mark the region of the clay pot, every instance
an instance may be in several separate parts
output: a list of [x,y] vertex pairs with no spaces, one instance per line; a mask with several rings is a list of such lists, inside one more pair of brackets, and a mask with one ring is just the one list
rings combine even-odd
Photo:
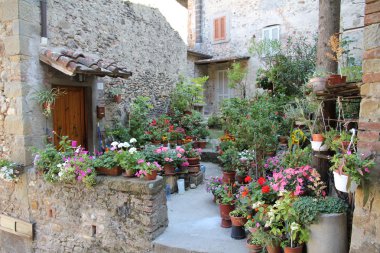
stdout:
[[189,165],[187,168],[189,173],[198,173],[200,171],[200,167],[199,164],[197,165]]
[[102,167],[98,168],[95,168],[96,172],[99,174],[110,176],[118,176],[122,174],[122,170],[121,167],[117,166],[118,167],[109,168],[111,169]]
[[246,246],[249,250],[250,253],[261,253],[263,249],[263,247],[259,245],[255,245],[247,243]]
[[239,227],[244,226],[247,221],[248,220],[244,217],[236,217],[230,216],[231,221],[233,226],[235,226]]
[[289,247],[285,247],[284,249],[284,253],[302,253],[303,249],[303,245],[301,245],[301,246],[293,248]]
[[327,80],[327,84],[331,86],[338,85],[338,84],[342,84],[346,83],[346,76],[336,75],[330,75]]
[[322,134],[312,134],[312,139],[313,141],[322,142],[324,141],[324,138]]
[[316,77],[309,80],[309,83],[314,93],[317,93],[325,90],[327,81],[327,78],[320,77]]
[[189,165],[199,165],[200,161],[200,158],[198,157],[194,157],[196,158],[187,158],[187,162],[188,160]]
[[220,215],[222,219],[221,223],[221,227],[226,228],[228,228],[232,226],[231,220],[229,214],[230,212],[234,210],[234,205],[228,205],[220,204],[219,207],[220,211]]
[[154,145],[158,145],[162,143],[158,140],[153,140],[150,142]]
[[135,171],[132,169],[127,169],[122,175],[125,177],[135,177]]
[[105,107],[103,106],[97,106],[96,110],[97,114],[97,118],[100,119],[104,118],[105,116]]
[[279,246],[266,246],[266,249],[268,253],[281,253],[281,247]]
[[117,94],[119,95],[114,95],[114,102],[119,103],[117,104],[121,103],[122,99],[122,98],[121,94]]
[[199,141],[197,142],[198,144],[198,148],[205,149],[207,144],[207,142],[205,141]]
[[192,111],[184,111],[184,114],[187,115],[192,115]]
[[157,171],[155,170],[150,173],[152,174],[146,174],[148,175],[144,176],[144,179],[148,181],[153,180],[155,180],[157,177]]
[[165,163],[164,168],[165,175],[174,175],[175,173],[175,166],[171,164],[166,164]]
[[235,182],[235,178],[236,172],[234,171],[232,172],[223,172],[223,177],[222,179],[223,183],[233,183]]

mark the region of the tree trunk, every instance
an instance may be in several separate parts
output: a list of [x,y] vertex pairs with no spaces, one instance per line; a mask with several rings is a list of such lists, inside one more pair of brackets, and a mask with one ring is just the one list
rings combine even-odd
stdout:
[[[322,71],[337,73],[338,63],[326,56],[328,52],[332,53],[331,49],[328,44],[330,37],[335,34],[339,33],[340,25],[340,14],[341,0],[319,0],[319,24],[318,33],[317,56],[317,64],[316,69]],[[323,112],[325,119],[336,119],[336,100],[326,101],[324,103]],[[331,127],[336,127],[336,122],[334,121],[329,123]]]

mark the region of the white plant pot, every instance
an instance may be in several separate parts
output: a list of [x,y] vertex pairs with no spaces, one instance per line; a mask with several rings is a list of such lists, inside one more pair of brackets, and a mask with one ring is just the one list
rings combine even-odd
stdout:
[[347,230],[347,219],[346,214],[342,213],[338,214],[321,214],[316,223],[309,226],[310,232],[310,237],[307,243],[307,253],[348,253]]
[[321,145],[323,144],[323,142],[317,141],[311,141],[312,149],[315,151],[328,151],[328,146],[324,144],[325,145]]
[[342,175],[334,171],[333,170],[334,178],[335,188],[338,190],[342,192],[349,192],[354,193],[358,186],[354,181],[351,180],[351,185],[349,190],[347,191],[348,176],[342,174]]

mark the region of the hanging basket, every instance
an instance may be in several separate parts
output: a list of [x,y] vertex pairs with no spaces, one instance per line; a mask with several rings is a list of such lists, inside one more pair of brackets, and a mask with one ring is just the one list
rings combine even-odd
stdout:
[[351,185],[349,189],[347,191],[348,178],[349,178],[348,176],[343,174],[341,176],[338,172],[334,171],[333,172],[334,176],[334,180],[335,188],[340,191],[345,193],[349,192],[354,193],[358,186],[354,181],[351,180]]

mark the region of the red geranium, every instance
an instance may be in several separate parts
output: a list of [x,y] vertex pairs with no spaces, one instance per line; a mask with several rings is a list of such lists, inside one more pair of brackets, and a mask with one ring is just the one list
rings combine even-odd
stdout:
[[261,177],[256,181],[261,185],[259,186],[263,186],[266,181],[264,177]]
[[246,176],[248,177],[245,177],[244,182],[247,183],[251,182],[252,178],[250,176]]
[[156,126],[157,124],[157,122],[154,118],[150,125],[152,126]]
[[262,193],[265,193],[263,194],[268,193],[270,192],[270,186],[266,185],[262,187]]

